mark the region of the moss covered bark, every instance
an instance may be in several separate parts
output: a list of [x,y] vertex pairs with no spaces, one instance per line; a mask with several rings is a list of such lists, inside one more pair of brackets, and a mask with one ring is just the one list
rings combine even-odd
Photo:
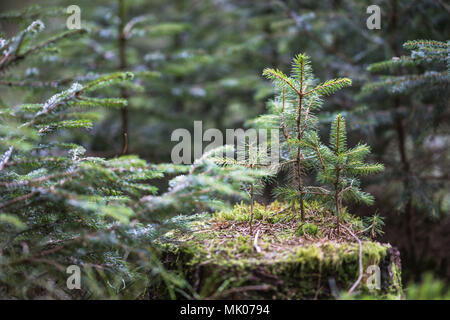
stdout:
[[[195,223],[194,230],[185,233],[179,232],[166,235],[165,240],[161,242],[162,254],[165,267],[188,281],[185,287],[174,294],[176,298],[223,299],[331,299],[343,297],[359,276],[359,243],[344,239],[328,240],[322,225],[314,228],[314,235],[310,236],[298,230],[303,224],[295,219],[279,224],[260,221],[254,228],[261,231],[256,245],[261,249],[258,253],[254,246],[256,235],[248,233],[248,222],[232,220],[224,221],[223,217],[216,217]],[[402,297],[400,259],[398,251],[389,245],[363,238],[362,245],[362,259],[364,274],[362,280],[355,291],[359,297],[398,299]],[[154,280],[149,293],[151,298],[159,299],[170,298],[169,292],[162,281]],[[379,288],[369,288],[368,283],[375,284],[375,273],[378,267],[380,272]],[[315,221],[310,219],[308,223]]]

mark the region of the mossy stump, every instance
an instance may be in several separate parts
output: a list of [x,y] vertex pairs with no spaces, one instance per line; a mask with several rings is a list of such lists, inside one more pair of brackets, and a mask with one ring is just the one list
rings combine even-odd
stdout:
[[[161,279],[153,281],[149,291],[151,299],[183,298],[210,299],[330,299],[351,297],[346,293],[359,278],[359,244],[344,237],[334,239],[326,226],[329,219],[309,216],[309,222],[299,222],[296,217],[283,221],[282,215],[278,215],[275,221],[267,221],[264,217],[270,216],[264,213],[255,215],[256,219],[252,235],[245,217],[242,222],[236,215],[228,219],[223,216],[217,216],[190,223],[190,232],[173,232],[167,235],[161,240],[162,258],[166,268],[188,281],[182,290],[169,290]],[[400,274],[401,270],[399,252],[389,245],[361,238],[362,250],[363,277],[354,291],[356,297],[382,299],[398,299],[402,297]],[[379,288],[367,284],[377,285],[375,273],[379,269]],[[304,224],[314,224],[318,228],[313,228],[309,225],[303,229]],[[313,235],[308,235],[308,230],[313,230]]]

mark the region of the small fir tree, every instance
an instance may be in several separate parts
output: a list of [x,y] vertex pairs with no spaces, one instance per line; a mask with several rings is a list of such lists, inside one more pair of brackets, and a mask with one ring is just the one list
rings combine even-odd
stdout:
[[344,119],[341,115],[337,115],[331,126],[330,139],[330,146],[328,147],[319,143],[316,135],[308,141],[312,149],[316,150],[317,157],[316,166],[318,169],[317,181],[326,187],[321,187],[316,194],[328,204],[333,203],[336,217],[336,225],[338,235],[340,231],[340,220],[342,216],[343,201],[351,201],[363,203],[370,205],[374,200],[373,196],[361,190],[357,176],[373,174],[382,171],[384,168],[382,164],[368,164],[363,162],[364,158],[370,153],[370,147],[365,144],[359,144],[353,148],[347,148],[347,141],[345,123]]
[[292,65],[292,73],[290,77],[279,70],[268,68],[264,70],[263,75],[272,80],[279,94],[269,105],[269,114],[259,118],[257,122],[272,126],[279,127],[284,138],[281,145],[281,153],[284,158],[279,168],[287,168],[294,179],[289,191],[285,187],[281,193],[294,205],[299,202],[301,219],[304,222],[304,196],[308,191],[303,184],[303,176],[305,172],[305,161],[310,150],[304,150],[303,139],[316,129],[317,119],[315,113],[322,105],[322,97],[330,95],[343,87],[351,85],[351,80],[347,78],[340,78],[327,81],[318,85],[313,77],[309,56],[299,53],[294,59]]

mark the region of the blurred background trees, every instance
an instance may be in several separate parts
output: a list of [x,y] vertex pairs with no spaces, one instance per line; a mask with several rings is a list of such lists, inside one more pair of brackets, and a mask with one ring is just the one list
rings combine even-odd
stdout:
[[[266,101],[274,95],[269,83],[260,76],[264,67],[273,66],[287,72],[292,56],[302,51],[312,57],[312,65],[319,80],[346,77],[353,79],[353,86],[327,99],[319,120],[325,141],[328,134],[327,129],[337,112],[346,117],[349,144],[353,145],[362,140],[366,141],[373,149],[372,161],[385,163],[385,172],[361,182],[377,201],[368,209],[350,208],[364,216],[377,212],[386,219],[384,240],[401,249],[405,280],[419,280],[423,271],[432,270],[438,277],[449,279],[450,271],[448,251],[450,221],[449,168],[448,46],[428,49],[412,43],[403,48],[404,43],[411,40],[426,39],[447,42],[450,29],[450,6],[443,1],[425,0],[358,1],[354,0],[300,1],[194,0],[160,1],[129,0],[67,1],[42,0],[37,1],[2,1],[0,23],[5,36],[14,34],[38,18],[44,21],[48,32],[65,29],[66,7],[74,3],[81,8],[82,27],[88,29],[88,34],[66,43],[60,53],[47,49],[32,67],[23,67],[11,77],[1,79],[0,95],[3,101],[15,105],[35,100],[44,102],[55,84],[67,87],[74,81],[90,80],[102,74],[120,70],[136,73],[134,79],[119,89],[105,89],[105,94],[129,99],[127,107],[102,111],[100,121],[91,129],[92,137],[82,132],[73,134],[90,156],[111,157],[125,153],[135,154],[151,162],[168,162],[173,144],[169,142],[171,133],[176,128],[192,129],[194,120],[203,120],[203,128],[238,128],[247,125],[251,119],[264,112]],[[375,3],[381,7],[381,30],[368,30],[366,7]],[[20,82],[21,86],[9,86],[14,82]],[[391,74],[390,82],[382,76]],[[13,14],[6,10],[19,10]]]

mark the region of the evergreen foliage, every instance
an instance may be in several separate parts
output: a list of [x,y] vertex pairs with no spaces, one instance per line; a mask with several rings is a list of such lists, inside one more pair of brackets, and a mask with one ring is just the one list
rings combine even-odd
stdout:
[[[330,137],[330,147],[319,144],[310,144],[316,151],[319,161],[315,161],[319,171],[317,177],[318,182],[327,186],[328,189],[321,187],[317,193],[325,202],[332,203],[334,206],[336,217],[337,232],[339,233],[340,220],[342,215],[343,201],[352,201],[371,205],[374,200],[373,196],[363,191],[360,187],[360,182],[357,177],[360,176],[378,173],[384,169],[383,164],[368,164],[363,162],[364,158],[370,153],[370,147],[365,144],[359,144],[353,148],[347,148],[347,137],[344,119],[339,114],[333,122],[331,126]],[[312,143],[316,142],[318,140],[313,140]]]
[[263,75],[274,82],[279,94],[274,101],[269,102],[269,109],[270,113],[257,119],[256,123],[265,123],[275,125],[280,128],[284,138],[281,144],[281,152],[284,159],[280,167],[290,171],[293,182],[290,187],[284,187],[282,191],[277,193],[294,205],[299,202],[300,208],[301,220],[304,221],[304,197],[308,190],[304,187],[303,180],[305,161],[310,161],[309,155],[312,151],[305,148],[305,138],[315,134],[317,127],[317,118],[315,114],[322,104],[322,97],[330,95],[343,87],[351,85],[351,80],[347,78],[338,78],[317,84],[313,76],[309,56],[299,53],[293,60],[291,77],[285,75],[282,71],[269,68],[264,70]]
[[[436,217],[440,215],[441,209],[438,203],[443,199],[438,196],[436,192],[447,185],[445,181],[438,178],[441,173],[445,176],[446,169],[439,164],[445,163],[448,156],[446,152],[435,154],[438,158],[433,162],[436,175],[430,172],[430,164],[417,161],[411,162],[411,158],[425,157],[435,139],[440,140],[448,126],[443,122],[449,101],[450,63],[449,42],[445,42],[429,40],[414,40],[404,43],[403,47],[411,52],[410,55],[395,57],[390,60],[372,64],[367,68],[371,73],[381,74],[379,80],[367,83],[362,89],[363,96],[369,98],[380,92],[392,96],[396,103],[395,108],[390,111],[397,127],[397,131],[400,136],[399,146],[404,175],[403,194],[401,206],[406,208],[407,214],[411,215],[411,207],[423,207],[432,216]],[[406,150],[407,137],[410,136],[414,144],[414,149]],[[412,99],[415,101],[403,107],[406,98]],[[432,105],[428,104],[436,96],[441,98]]]
[[248,195],[250,199],[250,218],[249,220],[250,234],[253,235],[253,223],[254,217],[255,199],[257,195],[261,195],[265,185],[273,181],[275,175],[277,170],[277,166],[270,163],[266,151],[267,145],[271,146],[271,141],[262,143],[266,143],[266,148],[263,149],[261,140],[258,145],[253,142],[248,144],[244,142],[243,150],[238,150],[238,158],[244,160],[237,160],[225,157],[217,157],[213,160],[218,164],[228,166],[236,166],[246,168],[252,172],[258,179],[250,181],[243,181],[242,188]]
[[[27,102],[12,107],[2,102],[0,112],[0,240],[0,291],[2,297],[15,298],[49,297],[54,298],[136,298],[144,296],[152,274],[161,276],[170,290],[183,286],[184,282],[165,271],[155,256],[154,239],[173,227],[182,227],[184,221],[174,216],[224,208],[225,202],[220,200],[238,199],[246,196],[240,188],[242,182],[253,183],[256,174],[242,166],[220,166],[214,161],[216,154],[224,150],[214,150],[205,154],[191,166],[177,166],[169,164],[152,165],[135,156],[125,156],[108,159],[88,155],[85,148],[74,141],[74,132],[89,130],[100,115],[90,112],[101,107],[125,107],[128,100],[104,96],[109,87],[123,85],[134,77],[129,71],[94,76],[92,80],[75,82],[64,89],[59,87],[53,95],[42,103]],[[39,56],[42,45],[35,45],[32,37],[45,26],[38,20],[12,38],[3,40],[0,67],[3,79],[15,74],[13,66],[31,60],[29,56]],[[66,269],[70,264],[82,267],[82,290],[69,291],[66,285]],[[62,41],[78,33],[68,33],[54,40],[44,42],[48,50],[57,50]],[[154,180],[173,175],[167,191],[158,191]],[[30,94],[27,100],[36,96]]]
[[[318,132],[316,112],[321,108],[323,96],[328,96],[345,87],[351,85],[351,80],[347,78],[338,78],[317,84],[312,74],[309,57],[303,54],[299,54],[293,59],[292,77],[285,75],[282,71],[268,68],[264,70],[263,75],[272,80],[280,94],[269,103],[269,113],[255,120],[255,125],[265,125],[279,127],[284,139],[281,144],[282,161],[278,169],[289,169],[294,180],[294,184],[276,189],[276,196],[291,203],[294,209],[296,202],[300,204],[301,221],[304,221],[304,199],[319,198],[326,204],[333,204],[336,217],[336,227],[339,235],[340,218],[342,215],[343,201],[354,201],[371,205],[374,198],[369,194],[362,191],[357,176],[377,173],[383,170],[383,164],[367,164],[362,161],[370,152],[370,148],[365,144],[359,144],[352,149],[347,148],[347,136],[344,119],[339,114],[332,123],[330,134],[330,147],[323,145],[320,141]],[[317,180],[322,186],[305,186],[302,181],[307,169],[309,173],[314,170],[318,171]]]
[[367,84],[362,88],[363,92],[372,92],[378,89],[384,89],[393,94],[410,94],[418,91],[428,91],[433,88],[441,88],[445,87],[449,80],[450,75],[449,44],[444,42],[427,40],[415,40],[404,43],[403,47],[412,53],[408,56],[394,57],[390,60],[372,64],[367,69],[373,73],[391,72],[399,71],[400,68],[412,68],[421,66],[428,69],[422,72],[402,75],[386,76],[379,81]]

